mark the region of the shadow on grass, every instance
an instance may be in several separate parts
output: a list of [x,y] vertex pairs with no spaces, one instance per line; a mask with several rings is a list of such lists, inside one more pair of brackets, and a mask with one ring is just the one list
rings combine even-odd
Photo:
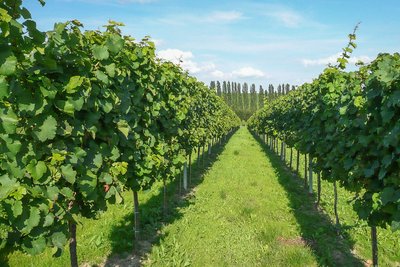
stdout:
[[192,162],[191,167],[192,170],[191,181],[187,191],[182,190],[180,195],[180,179],[175,179],[166,185],[168,207],[166,216],[163,215],[163,187],[159,187],[159,192],[152,197],[147,202],[140,204],[140,240],[137,245],[138,255],[133,254],[134,245],[133,240],[133,223],[134,221],[133,212],[124,218],[113,228],[109,238],[112,244],[112,252],[106,261],[105,266],[140,266],[140,258],[151,251],[153,245],[159,244],[163,237],[159,232],[163,225],[170,224],[182,217],[181,209],[189,206],[195,202],[194,193],[195,187],[203,181],[203,177],[206,172],[218,158],[230,138],[236,131],[234,131],[224,139],[212,147],[210,156],[208,153],[207,148],[197,161]]
[[[290,203],[290,207],[300,227],[302,238],[312,250],[317,259],[320,266],[365,266],[364,261],[352,253],[355,242],[351,239],[347,228],[337,228],[328,215],[319,210],[315,206],[316,198],[315,194],[310,195],[304,187],[304,180],[287,167],[281,160],[279,156],[274,153],[258,136],[253,134],[253,136],[258,142],[270,160],[273,168],[274,168],[280,183],[286,191]],[[338,236],[338,230],[341,230]]]

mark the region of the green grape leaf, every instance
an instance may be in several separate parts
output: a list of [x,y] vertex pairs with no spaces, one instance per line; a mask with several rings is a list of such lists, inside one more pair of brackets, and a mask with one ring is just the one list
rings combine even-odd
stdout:
[[62,194],[69,199],[73,199],[74,197],[74,193],[70,188],[66,187],[62,188],[60,192],[62,193],[60,194]]
[[0,188],[0,200],[1,200],[7,197],[9,194],[11,192],[20,185],[14,179],[10,179],[8,175],[6,174],[1,176],[0,177],[0,184],[2,185]]
[[116,202],[117,204],[121,204],[123,201],[123,199],[119,192],[116,190],[115,191],[115,196]]
[[0,100],[2,100],[4,98],[9,96],[9,85],[7,81],[5,76],[0,76]]
[[15,157],[17,154],[21,149],[22,144],[20,144],[22,143],[18,140],[11,141],[10,139],[10,141],[6,143],[6,146],[13,157]]
[[400,221],[398,221],[394,220],[393,222],[392,220],[391,227],[392,232],[394,232],[400,230]]
[[383,109],[381,112],[381,116],[382,116],[383,123],[388,123],[393,118],[394,114],[394,110],[387,109]]
[[0,53],[0,75],[9,76],[14,74],[16,70],[17,60],[17,58],[16,57],[12,55],[7,57],[3,63],[4,57],[4,53]]
[[384,156],[382,160],[382,163],[383,167],[387,168],[391,164],[393,159],[393,155],[392,154],[388,154]]
[[27,193],[27,192],[26,188],[22,186],[19,186],[15,188],[17,189],[10,195],[14,197],[14,199],[18,200],[22,200],[22,199]]
[[24,168],[17,163],[19,162],[14,161],[4,164],[6,165],[9,172],[15,177],[21,178],[25,173],[25,168]]
[[42,161],[36,162],[36,160],[32,160],[26,167],[27,170],[31,175],[34,180],[38,180],[43,177],[43,176],[47,171],[47,167],[45,163],[45,162]]
[[104,100],[100,102],[100,105],[103,110],[105,113],[109,113],[113,108],[113,106],[112,102]]
[[382,204],[385,205],[389,203],[389,202],[393,202],[397,201],[397,197],[396,199],[395,194],[396,192],[393,187],[387,187],[383,189],[384,190],[380,193]]
[[381,168],[378,175],[378,178],[381,180],[386,176],[387,172],[388,171],[384,168]]
[[345,115],[347,111],[347,106],[343,106],[345,107],[341,107],[339,110],[340,115]]
[[54,220],[54,215],[52,213],[48,213],[50,214],[46,215],[45,220],[43,226],[46,227],[47,227],[53,224]]
[[397,69],[391,65],[393,64],[392,60],[384,59],[384,60],[379,62],[378,65],[379,67],[380,68],[375,71],[375,74],[381,82],[387,85],[390,85],[399,75],[398,71],[395,70]]
[[58,198],[59,191],[58,187],[54,186],[48,186],[47,189],[47,195],[48,199],[52,200],[53,201],[57,200]]
[[16,127],[17,129],[18,121],[19,121],[17,115],[10,109],[8,109],[6,113],[1,114],[1,115],[0,119],[3,127],[6,133],[10,134],[15,133]]
[[33,241],[25,240],[22,246],[23,248],[28,254],[33,255],[37,255],[41,253],[45,250],[46,246],[46,241],[45,237],[42,236],[37,239],[31,240]]
[[115,63],[111,63],[113,64],[106,65],[105,68],[108,75],[109,76],[113,78],[115,75],[115,71],[116,67]]
[[79,111],[81,110],[84,104],[84,97],[76,97],[74,98],[68,98],[67,102],[74,107],[74,110]]
[[71,101],[67,101],[59,100],[56,103],[57,108],[58,108],[65,113],[72,116],[74,115],[75,109],[74,105]]
[[94,58],[98,60],[104,60],[109,58],[109,53],[107,49],[107,47],[98,45],[94,45],[92,49]]
[[39,140],[43,142],[47,140],[51,140],[55,138],[56,134],[57,127],[57,123],[56,119],[52,116],[50,115],[44,120],[43,124],[39,126],[37,130],[34,132],[36,136]]
[[0,21],[4,21],[4,22],[8,23],[12,20],[12,16],[10,16],[7,11],[8,10],[6,10],[2,8],[0,8]]
[[23,233],[27,234],[35,227],[39,225],[40,219],[40,210],[36,207],[33,206],[30,208],[30,212],[29,217],[25,222],[25,227],[20,231]]
[[78,76],[72,76],[69,81],[68,84],[64,87],[65,91],[69,94],[72,94],[76,92],[82,84],[84,80],[84,77]]
[[96,78],[103,82],[103,83],[107,84],[109,81],[107,75],[103,72],[99,70],[98,69],[95,73]]
[[66,180],[70,183],[72,184],[75,183],[76,175],[77,173],[74,169],[73,171],[72,165],[68,164],[69,165],[61,166],[61,171],[65,179]]
[[105,173],[102,178],[102,181],[106,183],[107,184],[111,184],[113,180],[112,176],[110,174],[106,173]]
[[114,161],[115,161],[120,157],[120,153],[118,147],[116,146],[114,146],[111,151],[111,155],[113,155],[109,158]]
[[87,171],[86,175],[83,175],[78,181],[78,185],[81,192],[84,197],[88,197],[92,194],[95,189],[97,185],[97,178],[95,174],[90,171]]
[[128,138],[129,133],[131,129],[128,123],[124,120],[120,120],[119,122],[118,120],[117,126],[118,130],[127,138]]
[[21,201],[17,200],[17,202],[16,200],[12,206],[12,210],[14,218],[15,218],[21,215],[23,210],[22,203]]
[[103,157],[101,153],[98,153],[94,156],[93,161],[94,166],[97,166],[95,167],[100,168],[102,166],[103,162]]
[[64,233],[60,232],[57,232],[52,234],[51,239],[53,245],[58,248],[63,249],[67,242],[67,238]]
[[123,47],[124,45],[124,41],[120,36],[116,34],[112,34],[112,35],[108,37],[106,44],[110,52],[114,53],[118,53]]
[[400,90],[395,90],[397,91],[393,92],[388,101],[389,106],[395,106],[399,107],[400,105]]

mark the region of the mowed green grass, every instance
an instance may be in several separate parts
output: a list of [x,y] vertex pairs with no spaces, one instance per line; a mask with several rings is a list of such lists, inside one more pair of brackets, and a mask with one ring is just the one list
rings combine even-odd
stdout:
[[152,266],[183,266],[187,265],[196,266],[317,266],[319,261],[307,241],[303,239],[300,227],[292,211],[288,194],[279,182],[277,170],[272,166],[270,161],[258,143],[250,134],[246,128],[242,127],[229,141],[219,159],[206,174],[203,181],[195,190],[193,204],[180,211],[184,215],[178,220],[162,229],[162,236],[160,242],[153,247],[146,264]]
[[[351,246],[351,251],[365,261],[371,262],[372,255],[371,252],[371,245],[370,228],[365,221],[359,220],[357,214],[352,208],[354,193],[348,191],[338,184],[337,188],[338,194],[338,214],[341,224],[337,229],[342,237],[347,241],[346,243]],[[400,232],[392,232],[389,228],[385,229],[378,227],[378,240],[379,262],[379,266],[400,266]],[[323,180],[321,182],[321,194],[320,207],[321,213],[326,214],[328,220],[333,222],[335,221],[334,208],[334,192],[333,183]],[[299,175],[296,177],[300,187],[304,187],[304,155],[300,155],[300,162]],[[313,235],[314,240],[324,239],[327,225],[320,224]],[[308,199],[316,202],[317,178],[316,172],[313,175],[313,186],[314,194]],[[293,148],[292,171],[288,168],[284,168],[287,172],[296,171],[297,151]],[[278,165],[283,165],[279,156],[268,153],[271,159]],[[290,148],[286,148],[286,166],[289,167],[290,163]],[[299,216],[299,220],[308,220],[303,216]],[[279,154],[281,148],[279,140]],[[303,194],[307,194],[305,189]],[[319,251],[323,254],[325,252]]]

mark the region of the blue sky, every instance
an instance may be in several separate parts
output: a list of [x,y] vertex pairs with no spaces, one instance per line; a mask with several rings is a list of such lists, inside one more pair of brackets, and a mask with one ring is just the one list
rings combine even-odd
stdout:
[[319,74],[329,62],[334,62],[337,55],[347,43],[347,36],[358,22],[361,22],[357,35],[357,48],[353,54],[352,63],[360,59],[368,62],[376,57],[379,52],[400,52],[400,2],[396,0],[377,1],[367,0],[273,1],[237,0],[229,1],[224,0],[216,1],[207,0],[199,1],[157,0],[47,0],[46,6],[42,8],[36,0],[25,0],[25,4],[31,12],[41,30],[51,30],[55,22],[77,19],[84,24],[86,29],[100,29],[110,19],[125,23],[122,33],[132,36],[138,40],[147,35],[151,36],[155,42],[159,56],[172,61],[183,60],[182,66],[192,74],[208,84],[210,80],[227,80],[260,84],[265,87],[269,84],[288,83],[298,85],[311,80]]

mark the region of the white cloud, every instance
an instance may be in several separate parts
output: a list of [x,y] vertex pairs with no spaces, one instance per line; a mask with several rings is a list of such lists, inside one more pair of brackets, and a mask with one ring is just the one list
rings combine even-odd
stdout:
[[348,60],[350,64],[355,64],[360,61],[364,63],[368,63],[372,62],[373,59],[368,56],[362,55],[364,56],[352,57],[349,59]]
[[184,51],[177,49],[165,49],[167,50],[162,50],[157,53],[158,57],[164,60],[171,61],[172,63],[180,65],[183,69],[187,70],[192,74],[196,74],[202,72],[211,72],[215,70],[216,68],[215,64],[211,62],[200,62],[200,63],[193,61],[194,57],[192,52],[188,51]]
[[242,13],[235,11],[216,11],[206,17],[206,21],[213,22],[229,22],[238,20],[242,18]]
[[307,67],[308,66],[314,66],[323,65],[332,64],[336,62],[338,57],[340,56],[340,53],[333,55],[324,58],[312,59],[303,59],[302,61],[303,65]]
[[232,74],[234,77],[245,78],[261,78],[267,76],[260,70],[256,69],[252,67],[244,67],[233,71]]
[[211,72],[211,76],[215,78],[219,78],[220,79],[225,77],[225,76],[224,72],[223,72],[219,70],[213,70],[215,71]]
[[157,39],[151,38],[151,40],[155,45],[157,47],[162,45],[163,43],[164,45],[164,40],[160,39]]
[[[314,59],[303,59],[302,62],[305,67],[312,66],[318,66],[322,65],[335,64],[337,63],[337,59],[341,57],[342,53],[338,53],[324,58]],[[351,57],[348,60],[349,64],[353,64],[353,65],[360,61],[367,63],[371,62],[373,60],[369,57],[364,55],[363,56]]]
[[294,28],[292,27],[297,27],[304,21],[303,17],[299,14],[293,11],[289,10],[281,10],[283,11],[279,11],[273,12],[268,14],[269,16],[274,18],[287,27]]
[[190,51],[184,51],[177,49],[165,49],[167,50],[162,50],[157,53],[157,56],[162,59],[179,65],[185,70],[189,71],[190,74],[198,76],[218,79],[251,78],[265,78],[266,74],[262,71],[258,69],[249,66],[240,68],[236,70],[229,72],[225,72],[217,68],[217,66],[212,62],[197,62],[192,52]]
[[184,51],[177,49],[165,49],[167,50],[162,50],[158,52],[158,56],[162,59],[173,62],[173,63],[178,64],[179,64],[184,61],[190,60],[193,56],[192,52],[188,51]]

